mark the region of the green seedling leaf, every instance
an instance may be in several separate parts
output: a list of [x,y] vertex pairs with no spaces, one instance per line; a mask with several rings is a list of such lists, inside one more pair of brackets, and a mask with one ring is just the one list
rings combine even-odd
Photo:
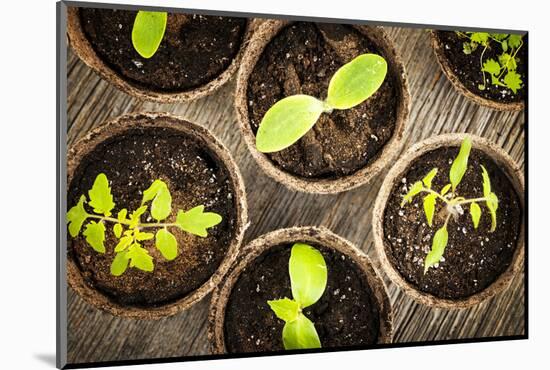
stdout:
[[482,212],[480,207],[476,202],[472,202],[470,205],[470,213],[474,227],[474,229],[477,229],[481,215]]
[[108,180],[105,174],[100,173],[96,178],[92,187],[88,194],[90,199],[88,204],[93,208],[95,213],[100,214],[107,216],[107,217],[111,215],[111,211],[115,206],[111,192]]
[[139,11],[135,19],[132,31],[132,42],[135,49],[143,58],[151,58],[157,51],[162,41],[166,29],[167,17],[167,12]]
[[114,276],[119,276],[123,274],[126,270],[128,266],[129,262],[128,252],[126,251],[122,251],[124,252],[117,253],[114,258],[110,268],[110,273]]
[[302,308],[308,307],[318,301],[324,292],[327,284],[327,269],[325,261],[321,253],[316,249],[306,244],[300,243],[295,243],[292,248],[289,264],[289,271],[293,298],[299,303]]
[[445,185],[442,189],[440,193],[441,196],[443,196],[450,190],[451,186],[451,184],[446,184],[448,185]]
[[265,114],[260,124],[256,137],[256,146],[259,151],[265,153],[277,152],[286,148],[295,143],[309,131],[317,121],[325,109],[324,103],[316,98],[306,95],[294,95],[285,98],[274,104]]
[[515,49],[521,46],[522,42],[522,36],[517,34],[510,34],[508,38],[508,44],[510,47]]
[[293,321],[297,319],[301,312],[301,308],[299,303],[295,301],[288,298],[282,298],[284,299],[272,300],[268,301],[267,303],[278,318],[288,323]]
[[143,241],[153,239],[155,235],[152,233],[137,231],[135,234],[135,239],[139,241]]
[[472,47],[470,42],[463,42],[463,52],[468,55],[472,53],[473,52]]
[[299,314],[297,318],[293,321],[285,323],[283,330],[283,342],[286,350],[300,349],[321,348],[321,344],[314,325],[305,315]]
[[483,66],[482,70],[491,74],[492,75],[496,76],[500,73],[501,67],[499,63],[493,59],[488,59],[483,65]]
[[118,221],[122,222],[126,220],[127,215],[127,211],[128,212],[126,208],[125,208],[120,211],[119,212],[117,216]]
[[336,71],[329,84],[327,99],[327,103],[331,108],[338,109],[349,109],[361,103],[367,99],[377,91],[383,83],[387,73],[387,61],[382,57],[375,54],[362,54],[355,58],[350,62],[344,65]]
[[507,38],[508,36],[508,34],[500,33],[490,33],[490,37],[498,41],[501,41]]
[[123,229],[121,224],[119,223],[118,223],[113,226],[113,231],[116,237],[119,238],[121,237]]
[[522,82],[521,77],[517,72],[513,71],[509,71],[505,76],[503,80],[505,85],[511,90],[512,90],[514,94],[518,92],[516,91],[522,88]]
[[433,238],[432,247],[430,251],[426,257],[424,264],[424,273],[428,272],[428,269],[438,263],[443,255],[448,241],[448,232],[445,224],[439,229],[436,232]]
[[153,258],[149,254],[147,250],[141,247],[138,243],[134,243],[128,248],[127,255],[130,260],[130,267],[135,267],[143,271],[149,272],[153,271],[154,267]]
[[121,252],[127,248],[133,243],[134,239],[132,236],[128,235],[121,237],[120,239],[114,250],[116,253]]
[[186,232],[202,237],[208,236],[207,229],[216,225],[222,221],[222,217],[214,212],[204,212],[204,205],[199,205],[186,212],[180,210],[177,215],[176,221],[176,225]]
[[407,202],[411,202],[414,196],[421,192],[423,189],[423,185],[421,181],[418,181],[413,184],[408,193],[404,196],[401,205],[402,208]]
[[426,197],[424,197],[423,205],[428,225],[431,227],[433,222],[433,218],[435,210],[436,200],[436,194],[429,193]]
[[494,232],[496,229],[497,223],[496,212],[498,208],[498,199],[496,195],[496,194],[491,192],[488,196],[486,202],[486,204],[488,208],[491,215],[492,223],[491,227],[490,232]]
[[486,169],[482,164],[481,166],[482,171],[483,187],[483,193],[484,197],[488,197],[491,192],[491,184],[490,179],[488,173]]
[[67,213],[67,218],[69,233],[73,238],[78,236],[84,222],[89,215],[87,213],[84,208],[84,204],[86,200],[86,196],[82,195],[79,200],[77,204],[70,209]]
[[504,53],[499,56],[499,62],[503,69],[504,68],[505,68],[510,71],[515,71],[517,67],[517,64],[515,58],[511,56],[511,55],[507,53]]
[[472,41],[481,44],[485,46],[487,44],[489,37],[489,33],[483,32],[473,32],[470,37]]
[[468,161],[469,156],[472,144],[470,138],[466,137],[463,141],[460,148],[459,153],[451,165],[450,174],[449,174],[453,192],[454,193],[457,187],[461,181],[467,169]]
[[436,168],[434,168],[424,177],[422,181],[425,187],[429,189],[431,189],[432,181],[435,176],[436,176],[438,169]]
[[175,259],[178,253],[177,242],[175,236],[166,229],[159,229],[156,234],[155,243],[156,248],[160,251],[164,258],[170,261]]
[[147,206],[141,206],[130,214],[130,223],[129,228],[132,229],[136,227],[140,221],[141,220],[141,216],[146,212],[147,208]]
[[105,236],[105,230],[106,230],[105,226],[102,221],[98,223],[94,221],[87,224],[83,233],[89,245],[96,251],[100,253],[105,253],[105,248],[104,244]]
[[151,216],[158,221],[161,221],[165,219],[170,215],[171,211],[171,206],[172,198],[167,186],[163,181],[159,180],[155,180],[149,188],[145,190],[143,194],[142,205],[148,201],[152,200],[151,207]]

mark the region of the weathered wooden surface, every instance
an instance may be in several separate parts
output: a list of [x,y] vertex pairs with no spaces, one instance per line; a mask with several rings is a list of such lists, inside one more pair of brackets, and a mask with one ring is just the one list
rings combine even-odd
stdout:
[[[380,174],[371,183],[355,190],[337,195],[324,196],[295,193],[259,174],[260,170],[252,158],[240,136],[232,104],[233,82],[212,96],[190,103],[163,105],[141,102],[120,92],[102,80],[69,51],[68,70],[68,140],[70,145],[89,130],[107,120],[127,112],[142,111],[168,111],[205,126],[221,139],[233,154],[242,172],[248,192],[249,215],[251,224],[244,241],[249,241],[264,233],[275,229],[297,225],[323,225],[355,243],[369,254],[374,263],[378,266],[371,237],[371,209],[385,173]],[[423,30],[388,28],[406,65],[412,98],[412,107],[404,149],[419,140],[436,134],[452,132],[467,132],[483,136],[499,144],[523,167],[524,163],[524,114],[492,111],[469,102],[455,91],[440,70],[429,45],[428,35]],[[175,316],[158,321],[137,321],[117,318],[97,310],[87,304],[69,289],[68,318],[68,362],[84,362],[209,354],[209,348],[206,333],[209,296],[190,309]],[[480,305],[464,310],[433,309],[416,304],[385,277],[394,311],[395,342],[405,342],[524,334],[524,275],[515,278],[507,291]]]

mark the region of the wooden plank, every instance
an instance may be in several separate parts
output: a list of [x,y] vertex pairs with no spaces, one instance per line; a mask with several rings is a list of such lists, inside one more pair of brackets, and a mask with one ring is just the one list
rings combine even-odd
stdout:
[[[240,135],[232,103],[233,81],[213,95],[192,103],[170,104],[157,104],[138,101],[111,87],[87,67],[70,50],[68,60],[68,118],[69,128],[68,139],[69,145],[94,127],[123,113],[146,110],[171,112],[209,128],[232,152],[242,172],[248,192],[249,214],[251,225],[244,240],[249,241],[266,232],[279,228],[297,225],[323,225],[353,242],[369,254],[375,265],[380,267],[374,252],[370,226],[372,206],[384,176],[385,170],[368,185],[342,194],[321,196],[292,192],[264,176],[258,176],[259,169],[249,153]],[[450,132],[467,132],[485,137],[501,145],[520,165],[524,166],[524,114],[516,112],[498,112],[475,105],[457,93],[441,71],[430,48],[428,36],[425,31],[417,29],[386,28],[394,40],[407,68],[412,100],[412,108],[403,151],[414,142],[433,135]],[[209,354],[206,332],[209,296],[188,310],[175,316],[157,321],[138,321],[118,318],[91,307],[69,289],[68,314],[69,323],[68,358],[70,363]],[[515,278],[507,291],[477,306],[462,310],[432,309],[415,303],[385,277],[394,310],[395,342],[404,342],[524,334],[524,278],[522,274]]]

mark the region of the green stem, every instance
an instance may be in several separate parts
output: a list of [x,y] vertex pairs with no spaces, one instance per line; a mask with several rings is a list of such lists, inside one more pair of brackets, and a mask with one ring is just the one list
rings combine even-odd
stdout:
[[430,193],[436,195],[436,196],[447,204],[449,204],[449,200],[448,200],[442,196],[437,192],[431,189],[422,187],[422,192],[425,192]]
[[483,58],[484,54],[488,47],[487,45],[486,45],[483,50],[480,57],[480,62],[482,74],[483,82],[483,86],[485,90],[486,86],[485,72],[483,68]]
[[481,198],[468,199],[454,203],[452,204],[455,205],[459,205],[471,203],[476,202],[480,202],[487,201],[487,198],[483,197],[479,197]]
[[[115,223],[118,223],[123,224],[129,226],[132,222],[128,220],[119,220],[115,218],[106,216],[103,216],[88,214],[88,217],[107,221]],[[148,228],[163,227],[178,226],[174,223],[138,223],[136,227],[141,229],[144,228]]]

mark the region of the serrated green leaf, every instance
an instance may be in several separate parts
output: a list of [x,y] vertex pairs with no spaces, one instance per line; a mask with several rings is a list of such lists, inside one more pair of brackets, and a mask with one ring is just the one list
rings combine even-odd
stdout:
[[199,205],[186,212],[180,210],[177,215],[176,222],[177,226],[183,230],[192,234],[202,237],[208,236],[207,229],[216,225],[222,221],[222,217],[214,212],[204,212],[204,205]]
[[445,185],[442,189],[440,193],[441,196],[443,196],[450,190],[451,186],[451,184],[446,184],[448,185]]
[[464,54],[468,55],[472,53],[473,49],[472,51],[471,43],[466,41],[467,42],[463,42],[463,50]]
[[134,211],[130,214],[130,223],[129,228],[132,229],[136,227],[140,222],[141,220],[141,216],[145,213],[147,209],[146,205],[140,207]]
[[431,189],[432,181],[433,179],[436,175],[438,171],[438,169],[437,168],[433,168],[422,180],[423,183],[426,188]]
[[482,212],[480,207],[476,202],[472,202],[470,205],[470,213],[474,227],[474,229],[477,229],[481,215]]
[[84,222],[89,216],[84,207],[84,204],[86,200],[86,196],[82,195],[79,200],[77,204],[70,209],[67,213],[67,218],[69,233],[72,237],[78,236]]
[[265,153],[277,152],[286,148],[295,143],[309,131],[317,121],[324,110],[325,106],[323,102],[313,97],[306,95],[294,95],[285,98],[275,103],[265,114],[260,124],[256,137],[256,146],[259,151]]
[[517,48],[521,45],[522,41],[522,35],[514,34],[510,34],[510,35],[508,38],[508,45],[512,48]]
[[300,243],[295,243],[292,248],[289,263],[289,271],[293,298],[300,304],[302,308],[308,307],[318,301],[324,292],[327,284],[327,269],[325,261],[321,253],[316,249],[306,244]]
[[494,39],[498,41],[501,41],[507,38],[508,36],[508,34],[500,33],[490,33],[490,36]]
[[113,227],[113,231],[115,236],[118,238],[120,238],[122,234],[123,229],[121,224],[120,223],[116,223]]
[[436,194],[429,193],[425,198],[424,196],[423,206],[427,221],[428,225],[431,227],[433,222],[433,218],[435,210],[436,200]]
[[499,62],[502,67],[512,71],[516,70],[517,66],[517,64],[515,58],[511,56],[511,55],[507,53],[504,53],[499,56]]
[[162,41],[166,29],[167,17],[167,12],[139,11],[135,19],[132,31],[132,42],[135,49],[143,58],[151,58],[157,51]]
[[494,232],[496,229],[497,223],[496,212],[498,208],[498,199],[495,193],[491,192],[487,197],[486,204],[491,216],[492,222],[490,232]]
[[111,192],[108,180],[105,174],[100,173],[96,178],[92,187],[88,193],[90,200],[88,203],[94,210],[95,213],[100,214],[107,216],[111,216],[111,211],[115,206]]
[[380,87],[384,81],[387,73],[387,63],[385,59],[379,55],[373,54],[363,54],[358,56],[348,63],[339,68],[331,79],[328,89],[327,99],[327,103],[331,108],[338,109],[349,109],[363,102],[376,92]]
[[423,185],[421,181],[418,181],[413,184],[408,193],[404,196],[402,201],[401,203],[401,207],[403,207],[407,202],[411,202],[414,196],[421,192],[423,188]]
[[424,264],[424,273],[428,272],[428,269],[438,263],[443,255],[448,241],[448,232],[446,226],[446,224],[436,231],[432,241],[432,247],[430,251],[427,255]]
[[270,307],[277,317],[282,320],[286,322],[291,322],[297,319],[301,311],[301,308],[299,303],[295,301],[285,297],[286,298],[275,300],[271,300],[267,302]]
[[123,274],[126,270],[128,266],[129,262],[128,252],[127,251],[123,251],[121,252],[116,254],[111,265],[110,269],[110,273],[114,276],[119,276]]
[[486,45],[489,38],[489,33],[483,32],[473,32],[470,37],[472,41],[476,42],[483,45]]
[[299,314],[297,318],[293,321],[285,323],[283,330],[283,343],[286,350],[301,349],[321,348],[321,343],[313,323],[303,314]]
[[154,266],[153,259],[149,254],[147,250],[140,246],[139,244],[135,243],[128,248],[127,255],[130,260],[130,267],[135,267],[143,271],[150,272],[154,270]]
[[118,221],[125,221],[127,216],[127,209],[125,208],[120,211],[119,212],[117,216]]
[[469,156],[472,144],[470,138],[466,137],[463,141],[460,148],[459,153],[453,162],[451,166],[450,172],[449,176],[452,187],[453,193],[455,192],[456,188],[460,183],[467,169],[468,161]]
[[100,253],[105,253],[105,248],[104,244],[105,236],[105,229],[106,231],[105,225],[101,222],[89,221],[91,222],[87,224],[83,233],[89,245],[96,251]]
[[155,220],[160,221],[164,220],[170,215],[171,211],[171,206],[172,198],[168,188],[166,184],[161,180],[155,180],[149,188],[145,190],[143,194],[142,205],[147,202],[152,200],[151,207],[151,215]]
[[501,67],[499,63],[495,60],[493,59],[489,59],[484,62],[482,70],[496,76],[500,73]]
[[523,84],[521,77],[517,72],[513,71],[509,71],[505,76],[503,80],[506,87],[513,91],[514,94],[518,92],[516,91],[522,88],[522,82]]
[[126,235],[128,236],[123,236],[119,241],[114,250],[116,252],[120,252],[124,250],[130,246],[133,243],[134,239],[132,236]]
[[165,229],[159,229],[156,234],[155,243],[156,248],[160,251],[164,258],[170,261],[176,258],[178,253],[177,241],[174,235]]

